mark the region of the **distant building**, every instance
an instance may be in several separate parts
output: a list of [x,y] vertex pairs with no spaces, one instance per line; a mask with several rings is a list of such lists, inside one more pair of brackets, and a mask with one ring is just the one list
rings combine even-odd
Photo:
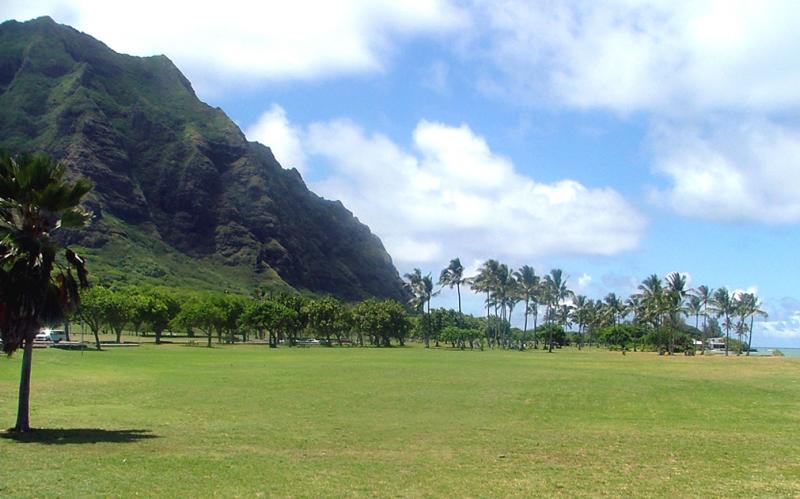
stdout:
[[707,349],[712,350],[725,350],[725,337],[719,337],[717,338],[710,338],[707,343]]

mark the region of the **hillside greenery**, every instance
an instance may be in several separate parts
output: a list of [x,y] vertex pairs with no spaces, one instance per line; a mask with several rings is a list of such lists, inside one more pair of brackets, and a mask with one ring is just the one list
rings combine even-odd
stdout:
[[63,235],[66,242],[80,246],[90,257],[90,267],[103,282],[145,283],[243,291],[261,285],[310,291],[356,301],[372,296],[406,300],[400,278],[379,239],[339,202],[326,200],[309,191],[296,169],[283,169],[266,146],[250,142],[222,110],[208,106],[197,98],[191,85],[166,56],[136,57],[115,53],[98,40],[45,17],[23,23],[8,21],[0,24],[0,148],[10,153],[45,152],[65,164],[70,175],[88,177],[95,185],[85,205],[95,215],[88,229]]

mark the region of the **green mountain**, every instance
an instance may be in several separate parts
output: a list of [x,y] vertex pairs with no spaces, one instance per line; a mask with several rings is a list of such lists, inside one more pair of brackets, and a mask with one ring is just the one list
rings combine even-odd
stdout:
[[23,23],[9,21],[0,25],[0,147],[9,152],[44,151],[64,162],[72,173],[88,177],[96,184],[88,206],[96,214],[90,229],[65,236],[82,249],[96,278],[102,281],[155,282],[185,287],[251,290],[257,285],[286,286],[353,299],[369,296],[404,298],[404,292],[397,272],[379,239],[338,201],[328,201],[309,191],[297,170],[284,170],[267,147],[247,141],[240,129],[219,109],[200,102],[187,79],[165,55],[141,58],[116,53],[96,39],[45,17]]

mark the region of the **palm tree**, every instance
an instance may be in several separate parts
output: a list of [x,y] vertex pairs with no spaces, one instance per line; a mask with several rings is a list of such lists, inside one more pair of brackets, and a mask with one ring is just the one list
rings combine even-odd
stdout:
[[425,303],[424,296],[420,294],[421,284],[423,277],[419,268],[415,268],[412,273],[407,273],[403,276],[407,281],[406,286],[411,293],[411,297],[409,301],[409,304],[413,310],[424,313],[424,305]]
[[714,292],[712,300],[710,304],[713,311],[715,311],[717,317],[724,317],[724,325],[726,329],[726,336],[725,355],[729,356],[729,346],[731,322],[731,317],[735,312],[735,303],[727,289],[723,287]]
[[705,345],[707,338],[707,333],[706,333],[708,318],[708,307],[712,300],[713,296],[714,290],[705,285],[700,285],[695,289],[693,293],[698,299],[702,307],[703,323],[702,337],[703,341],[703,355],[705,352]]
[[490,259],[485,262],[478,270],[478,274],[470,279],[469,283],[472,290],[479,293],[486,292],[486,299],[485,301],[487,309],[486,322],[487,326],[486,333],[487,342],[491,345],[490,329],[490,309],[492,305],[491,294],[495,286],[494,282],[496,278],[496,270],[500,265],[496,260]]
[[616,294],[612,292],[605,297],[604,301],[608,308],[609,312],[611,316],[612,322],[615,326],[619,324],[619,319],[621,315],[625,310],[624,305],[619,299]]
[[[500,319],[502,324],[510,323],[510,316],[516,303],[518,302],[516,287],[516,281],[512,273],[506,264],[499,264],[495,270],[494,287],[494,301],[500,311]],[[500,341],[496,331],[496,342]],[[507,341],[504,341],[504,345],[507,346]]]
[[[551,323],[555,316],[556,308],[563,300],[573,296],[573,292],[567,288],[566,280],[561,269],[552,269],[545,279],[548,303],[548,319]],[[552,329],[549,329],[548,350],[552,354]]]
[[411,291],[412,295],[410,303],[412,308],[423,313],[424,318],[426,315],[425,307],[427,303],[427,324],[428,330],[424,340],[426,347],[429,347],[430,325],[430,304],[432,297],[438,294],[433,292],[433,281],[430,273],[423,276],[419,268],[415,268],[412,273],[408,273],[404,276],[408,281],[408,285]]
[[[749,356],[752,343],[752,335],[755,316],[760,316],[765,318],[769,315],[765,311],[761,309],[762,304],[758,298],[752,293],[740,293],[736,295],[735,302],[736,312],[741,316],[740,326],[736,327],[744,333],[746,329],[750,331],[747,344],[748,348],[745,355]],[[750,320],[749,327],[745,324],[748,317]]]
[[[5,353],[10,354],[23,347],[23,356],[20,381],[18,413],[14,430],[18,432],[30,432],[29,415],[30,383],[34,337],[43,323],[61,320],[79,301],[78,286],[87,287],[88,283],[83,260],[68,248],[65,254],[67,265],[62,267],[55,260],[60,244],[51,235],[60,228],[85,226],[91,215],[80,207],[81,200],[91,189],[91,184],[83,178],[71,184],[64,181],[65,167],[44,155],[24,155],[15,159],[5,155],[0,155],[0,332]],[[77,282],[73,274],[73,268],[77,276]]]
[[661,315],[663,308],[663,290],[661,280],[657,275],[653,274],[648,277],[638,286],[640,299],[643,308],[642,310],[645,320],[652,323],[656,327],[660,326],[661,322]]
[[460,287],[465,281],[463,277],[463,270],[464,270],[459,258],[453,258],[450,262],[447,268],[446,268],[441,271],[438,283],[441,286],[446,286],[451,289],[455,286],[457,290],[458,300],[458,311],[460,316],[462,313]]
[[578,324],[579,342],[579,350],[581,350],[583,345],[583,337],[584,329],[588,322],[588,313],[590,305],[590,300],[584,295],[576,295],[573,302],[573,313],[575,322]]
[[666,276],[665,303],[665,310],[669,315],[672,328],[670,328],[670,355],[674,355],[674,336],[672,332],[675,325],[682,322],[678,315],[684,311],[683,305],[685,298],[689,292],[686,288],[687,280],[685,275],[677,272],[672,272]]
[[525,303],[524,316],[523,339],[527,332],[528,317],[530,313],[530,303],[537,304],[540,290],[540,278],[536,274],[534,268],[528,265],[524,265],[514,273],[518,286],[519,293],[522,299]]

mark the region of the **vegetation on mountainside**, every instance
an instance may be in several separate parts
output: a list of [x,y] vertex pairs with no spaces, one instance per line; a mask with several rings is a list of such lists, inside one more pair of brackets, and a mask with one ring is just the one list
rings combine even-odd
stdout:
[[43,151],[62,161],[71,173],[92,179],[96,186],[86,205],[96,214],[89,229],[67,235],[65,240],[90,251],[96,274],[107,282],[183,285],[192,282],[208,288],[244,291],[262,285],[331,294],[350,301],[375,296],[405,300],[399,276],[380,241],[340,203],[325,200],[308,191],[297,170],[283,170],[266,147],[248,141],[240,130],[224,113],[201,102],[179,70],[164,56],[142,58],[117,54],[97,40],[45,17],[24,23],[9,21],[0,25],[0,146],[12,152]]

